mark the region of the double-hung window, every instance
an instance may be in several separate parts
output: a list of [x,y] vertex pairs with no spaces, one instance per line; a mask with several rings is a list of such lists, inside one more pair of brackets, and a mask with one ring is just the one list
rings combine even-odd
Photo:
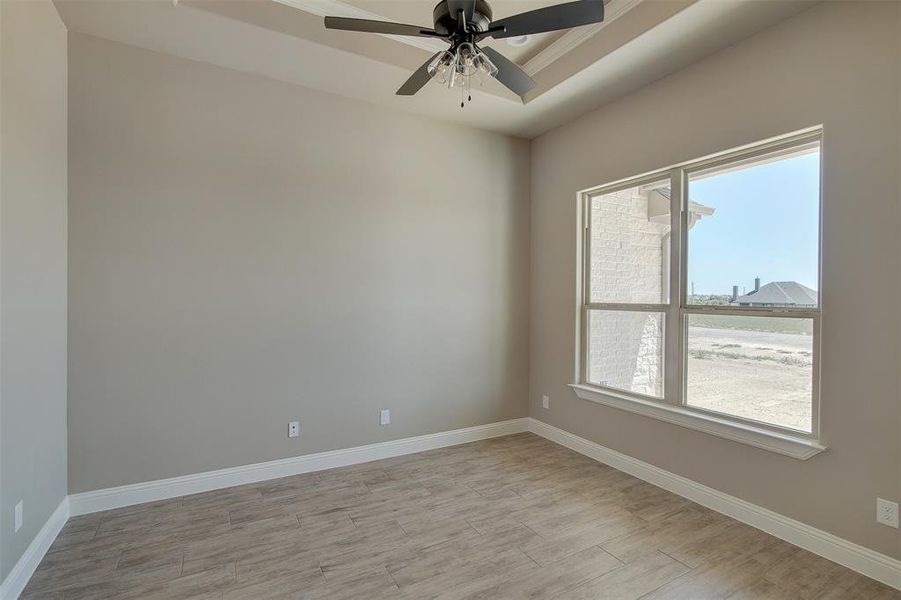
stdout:
[[581,397],[804,459],[824,449],[819,441],[818,388],[820,297],[821,130],[816,129],[769,141],[581,192],[582,239],[577,383],[573,387]]

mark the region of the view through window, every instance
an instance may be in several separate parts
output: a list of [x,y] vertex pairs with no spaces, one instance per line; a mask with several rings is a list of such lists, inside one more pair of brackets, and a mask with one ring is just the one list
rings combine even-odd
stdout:
[[812,144],[752,161],[739,161],[689,175],[688,197],[714,209],[714,216],[688,229],[688,305],[734,308],[734,314],[689,314],[687,318],[687,364],[686,401],[689,405],[809,432],[812,426],[813,364],[813,318],[792,316],[818,309],[820,161],[818,145]]
[[587,380],[591,383],[658,398],[663,396],[663,306],[668,297],[670,203],[667,180],[632,187],[592,197],[590,203],[590,270],[587,283],[589,300],[597,308],[588,311],[587,324],[589,354]]
[[781,428],[814,433],[819,314],[820,148],[818,131],[615,185],[586,194],[583,287],[583,381],[590,385]]

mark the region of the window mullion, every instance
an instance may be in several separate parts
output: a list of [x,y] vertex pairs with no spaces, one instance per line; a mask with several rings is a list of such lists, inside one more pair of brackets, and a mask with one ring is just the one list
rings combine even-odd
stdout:
[[681,308],[684,296],[683,271],[683,220],[684,172],[680,169],[674,169],[670,175],[670,259],[668,267],[669,271],[669,295],[666,313],[664,331],[664,400],[670,403],[683,404],[683,360],[683,335],[681,323]]
[[591,205],[590,196],[584,194],[581,198],[582,223],[581,224],[581,246],[583,255],[582,266],[582,304],[586,305],[591,302],[591,280],[590,276],[591,268]]
[[576,375],[577,381],[587,382],[589,349],[588,345],[588,308],[591,298],[591,284],[590,280],[591,260],[591,207],[590,196],[583,194],[580,198],[580,204],[578,208],[581,217],[580,228],[580,241],[581,265],[582,269],[580,290],[581,296],[579,300],[578,319],[577,363]]

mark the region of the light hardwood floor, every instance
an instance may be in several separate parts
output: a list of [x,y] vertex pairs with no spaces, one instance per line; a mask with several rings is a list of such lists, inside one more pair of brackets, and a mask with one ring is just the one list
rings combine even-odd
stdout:
[[531,434],[520,434],[440,450],[71,518],[25,589],[24,598],[256,599],[283,598],[404,598],[709,599],[864,599],[901,598],[900,593],[810,553]]

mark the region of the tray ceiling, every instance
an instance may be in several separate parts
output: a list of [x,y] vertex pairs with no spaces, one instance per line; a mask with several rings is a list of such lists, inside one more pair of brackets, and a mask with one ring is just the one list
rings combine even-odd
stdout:
[[[529,36],[523,45],[515,45],[509,40],[486,39],[481,45],[491,46],[519,65],[535,79],[541,71],[553,65],[643,1],[639,0],[605,0],[605,21],[600,24]],[[435,3],[428,0],[270,0],[318,16],[336,16],[390,21],[428,26],[433,26],[432,12]],[[494,0],[491,4],[495,19],[558,4],[567,0]],[[323,41],[330,45],[371,57],[368,40],[369,34],[329,31]],[[427,55],[447,47],[442,41],[424,38],[384,35],[383,37],[410,48],[406,53],[416,56],[416,66],[422,63]],[[666,5],[658,1],[658,13],[663,20],[696,0],[667,0]],[[556,82],[564,79],[591,63],[581,60],[568,65],[562,77],[555,77]],[[547,90],[540,87],[526,98],[528,102]],[[500,86],[493,86],[487,91],[509,96]],[[200,7],[198,0],[188,0]]]
[[[430,25],[432,0],[148,0],[134,3],[117,0],[54,0],[70,32],[81,33],[230,68],[409,112],[524,137],[533,137],[602,104],[611,101],[814,5],[806,0],[757,1],[753,0],[608,0],[605,23],[533,38],[526,46],[515,48],[502,40],[493,42],[500,52],[518,62],[536,80],[536,86],[524,103],[494,81],[473,92],[473,101],[461,110],[458,96],[437,85],[428,85],[414,97],[397,97],[393,92],[435,51],[401,38],[325,30],[322,15],[351,16]],[[491,5],[497,18],[559,2],[555,0],[494,0]]]

